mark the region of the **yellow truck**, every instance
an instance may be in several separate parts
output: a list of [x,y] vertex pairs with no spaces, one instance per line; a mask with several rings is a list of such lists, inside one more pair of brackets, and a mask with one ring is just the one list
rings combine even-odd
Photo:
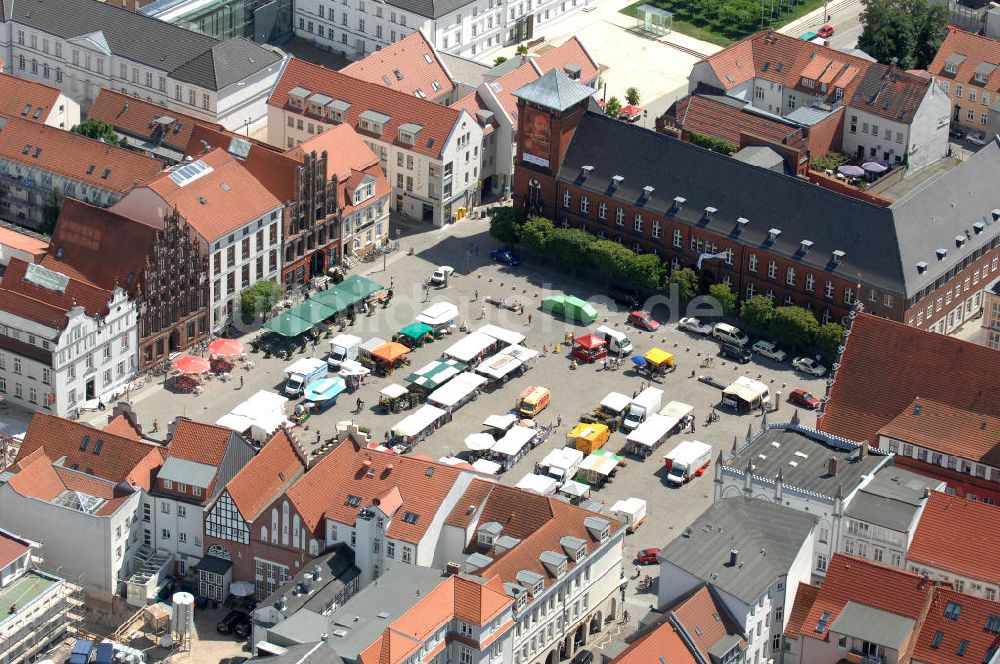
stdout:
[[587,455],[603,447],[610,437],[610,430],[606,425],[598,423],[586,423],[580,422],[567,435],[567,445],[571,446]]

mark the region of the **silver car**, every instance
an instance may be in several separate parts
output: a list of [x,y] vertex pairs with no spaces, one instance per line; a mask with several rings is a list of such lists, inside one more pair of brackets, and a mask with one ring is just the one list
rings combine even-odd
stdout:
[[712,333],[713,329],[713,325],[701,321],[695,317],[687,317],[679,319],[678,328],[684,330],[694,333],[704,335],[708,335]]
[[762,340],[753,344],[752,348],[753,352],[776,362],[784,362],[787,357],[786,352],[780,349],[775,342],[771,341]]
[[825,375],[827,371],[827,368],[812,358],[808,357],[801,357],[793,360],[792,365],[795,369],[804,373],[819,377]]

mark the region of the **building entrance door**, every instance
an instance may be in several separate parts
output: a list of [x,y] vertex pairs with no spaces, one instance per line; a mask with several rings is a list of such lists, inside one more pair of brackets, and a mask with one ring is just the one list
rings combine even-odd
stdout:
[[96,398],[95,387],[95,382],[93,378],[86,382],[85,391],[85,400],[90,400]]

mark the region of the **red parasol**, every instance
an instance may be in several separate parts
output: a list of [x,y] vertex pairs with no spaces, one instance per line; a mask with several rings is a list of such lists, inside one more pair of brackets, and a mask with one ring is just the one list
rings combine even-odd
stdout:
[[191,375],[202,374],[210,370],[210,365],[209,361],[195,356],[183,356],[174,361],[173,366],[180,373],[186,375]]
[[220,338],[213,341],[208,345],[208,349],[211,355],[223,357],[231,357],[241,355],[244,351],[244,347],[242,343],[234,339]]

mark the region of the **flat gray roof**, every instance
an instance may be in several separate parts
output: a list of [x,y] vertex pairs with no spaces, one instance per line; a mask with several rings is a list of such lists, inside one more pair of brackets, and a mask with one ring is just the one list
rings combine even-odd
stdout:
[[917,511],[924,500],[924,488],[935,489],[943,483],[891,465],[879,471],[873,480],[854,496],[844,513],[849,517],[900,532],[906,532],[912,523]]
[[[860,484],[862,477],[870,473],[887,458],[884,454],[869,451],[864,458],[857,460],[857,447],[848,447],[849,441],[837,446],[827,441],[822,433],[809,434],[791,429],[772,428],[760,434],[732,458],[725,460],[724,465],[741,471],[745,470],[749,461],[753,467],[753,474],[773,481],[780,471],[784,485],[798,488],[831,497],[836,495],[838,487],[842,487],[845,496]],[[828,472],[828,459],[835,456],[838,461],[836,476]]]
[[901,651],[913,632],[915,622],[911,619],[850,601],[845,606],[828,630],[857,638]]
[[188,484],[205,490],[211,483],[217,472],[217,468],[213,466],[175,457],[167,457],[157,475],[159,479]]
[[[780,576],[785,575],[806,540],[810,537],[816,522],[815,516],[778,504],[742,496],[719,500],[693,521],[689,527],[661,550],[660,558],[749,604],[755,602]],[[733,548],[738,551],[736,565],[730,565],[730,552]]]
[[[360,571],[354,564],[354,553],[346,544],[338,543],[332,550],[312,560],[306,565],[302,566],[296,575],[261,602],[261,606],[274,605],[283,597],[285,598],[285,614],[291,616],[303,608],[321,614],[352,579],[360,575]],[[306,583],[305,574],[312,574],[313,578],[308,584],[308,593],[296,594],[300,584]],[[315,582],[315,573],[318,566],[321,580]]]

